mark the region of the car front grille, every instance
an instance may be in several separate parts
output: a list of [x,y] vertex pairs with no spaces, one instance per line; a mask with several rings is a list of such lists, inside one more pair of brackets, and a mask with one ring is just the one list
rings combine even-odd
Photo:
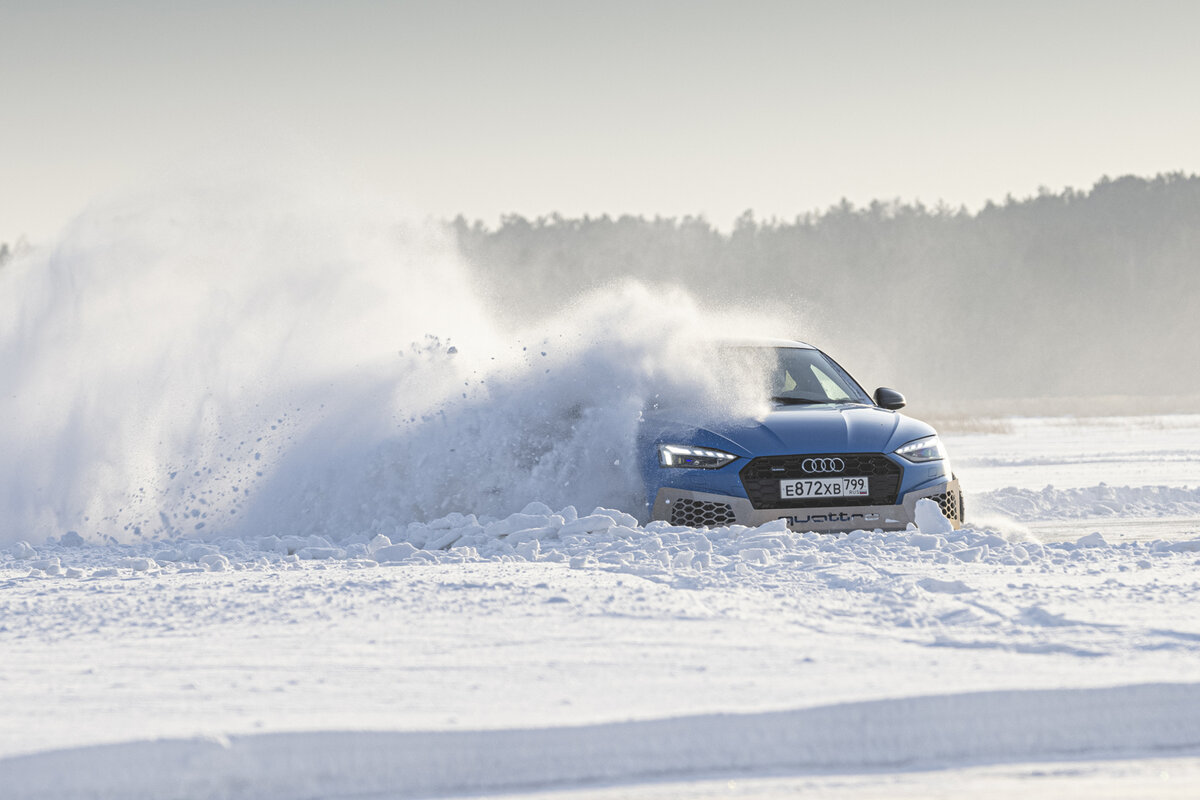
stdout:
[[[901,466],[879,453],[852,454],[809,454],[759,457],[752,460],[740,471],[740,479],[754,509],[832,507],[878,505],[894,505],[897,501],[902,472]],[[802,499],[781,499],[779,481],[792,479],[838,477],[869,477],[869,495],[860,497],[825,497]],[[815,473],[804,471],[802,464],[809,459],[838,459],[845,465],[841,470]]]
[[733,524],[736,520],[731,504],[687,499],[677,499],[671,504],[670,519],[671,524],[692,527],[713,527]]

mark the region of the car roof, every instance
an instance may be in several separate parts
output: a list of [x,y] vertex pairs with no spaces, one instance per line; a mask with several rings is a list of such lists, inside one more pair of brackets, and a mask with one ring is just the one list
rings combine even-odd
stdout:
[[768,347],[783,348],[806,349],[818,349],[811,345],[800,341],[769,338],[740,338],[736,339],[728,339],[721,342],[724,346],[743,347]]

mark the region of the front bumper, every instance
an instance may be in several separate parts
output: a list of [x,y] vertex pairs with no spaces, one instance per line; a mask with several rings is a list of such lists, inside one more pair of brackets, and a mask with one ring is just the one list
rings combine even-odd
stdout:
[[651,518],[689,527],[713,527],[735,524],[753,527],[783,518],[794,531],[843,532],[861,529],[902,530],[915,521],[915,507],[918,500],[927,498],[936,501],[956,529],[963,523],[963,506],[960,485],[955,478],[943,483],[906,493],[899,504],[868,506],[833,506],[826,508],[785,508],[755,509],[747,498],[665,487],[659,490],[652,507]]

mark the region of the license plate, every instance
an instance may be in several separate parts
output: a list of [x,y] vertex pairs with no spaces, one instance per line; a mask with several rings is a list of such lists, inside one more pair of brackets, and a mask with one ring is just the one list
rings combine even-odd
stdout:
[[806,499],[822,497],[854,497],[867,496],[869,492],[869,479],[865,477],[838,477],[834,478],[813,478],[784,480],[780,481],[781,499]]

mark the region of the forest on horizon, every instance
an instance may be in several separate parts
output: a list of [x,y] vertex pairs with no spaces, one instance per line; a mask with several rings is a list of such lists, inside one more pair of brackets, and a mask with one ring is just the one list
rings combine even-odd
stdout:
[[[1070,189],[986,205],[977,211],[887,200],[859,206],[846,202],[790,220],[759,219],[748,210],[725,232],[702,217],[504,217],[495,227],[460,217],[447,224],[481,291],[514,329],[565,308],[589,291],[633,279],[652,287],[682,287],[705,309],[759,310],[786,326],[777,336],[807,340],[827,350],[871,389],[879,385],[895,386],[921,407],[981,407],[982,401],[1027,398],[1135,398],[1120,409],[1152,408],[1138,399],[1183,398],[1169,410],[1192,409],[1200,393],[1200,176],[1172,172],[1152,177],[1103,178],[1087,190]],[[0,245],[0,269],[30,246],[23,241]],[[1000,402],[992,412],[1018,405]]]
[[1200,229],[1200,176],[1173,172],[1152,177],[1103,178],[1088,190],[1041,191],[1037,196],[988,204],[978,211],[880,200],[859,208],[847,202],[791,220],[759,220],[748,210],[724,233],[702,217],[505,217],[495,227],[458,218],[451,225],[459,246],[483,287],[514,322],[564,306],[586,291],[631,278],[653,286],[681,286],[707,308],[758,308],[792,322],[783,337],[804,338],[828,350],[871,387],[885,383],[946,401],[1032,397],[1156,397],[1200,394]]

